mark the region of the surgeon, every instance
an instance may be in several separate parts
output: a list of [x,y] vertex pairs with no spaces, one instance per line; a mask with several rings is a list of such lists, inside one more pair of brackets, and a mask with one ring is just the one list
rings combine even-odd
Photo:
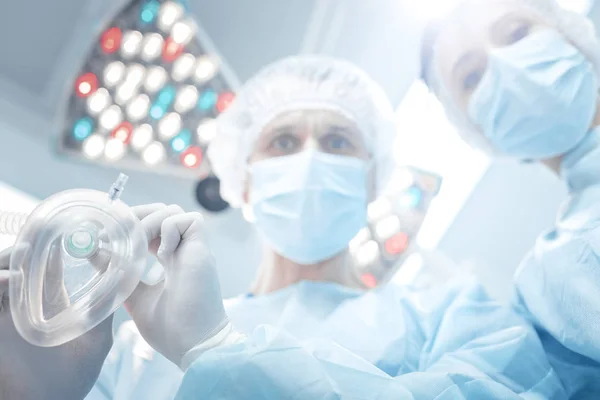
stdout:
[[[489,297],[474,280],[449,282],[445,287],[422,291],[388,285],[369,291],[362,287],[348,253],[348,243],[366,223],[367,204],[380,191],[391,168],[394,127],[392,109],[382,90],[366,75],[348,62],[317,56],[301,56],[284,59],[264,68],[242,88],[232,106],[218,119],[218,132],[208,153],[215,173],[221,180],[221,195],[235,207],[248,207],[252,212],[255,226],[265,242],[264,260],[250,293],[222,303],[214,261],[205,243],[200,219],[191,225],[184,218],[176,224],[179,235],[173,233],[173,222],[159,224],[161,218],[151,215],[141,221],[160,242],[156,255],[165,268],[165,280],[157,286],[141,285],[126,305],[139,331],[150,347],[137,346],[139,352],[153,348],[185,372],[176,396],[180,399],[458,399],[567,398],[562,385],[547,359],[535,330],[516,312]],[[110,357],[103,392],[111,394],[111,383],[134,399],[141,393],[160,393],[163,382],[173,383],[162,357],[148,351],[139,363],[125,345]],[[137,343],[129,332],[127,343]],[[141,387],[125,387],[138,381]],[[155,379],[138,379],[142,374]]]
[[[544,339],[549,356],[568,388],[577,397],[587,394],[594,398],[600,397],[600,302],[600,117],[598,99],[600,64],[600,45],[591,23],[587,18],[562,9],[552,0],[463,0],[443,20],[431,25],[424,36],[423,77],[444,106],[447,114],[467,142],[492,154],[517,160],[538,162],[549,168],[567,184],[570,194],[558,215],[555,227],[539,237],[532,251],[526,256],[515,275],[517,302],[536,323]],[[561,352],[561,344],[573,352]]]

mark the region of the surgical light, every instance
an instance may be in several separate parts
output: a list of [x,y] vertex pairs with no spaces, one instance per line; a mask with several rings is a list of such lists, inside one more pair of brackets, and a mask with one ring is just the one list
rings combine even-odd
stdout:
[[90,115],[94,116],[98,116],[104,109],[110,105],[111,99],[109,92],[104,88],[100,88],[93,94],[87,98],[87,108]]
[[105,86],[109,88],[115,87],[123,78],[125,74],[125,66],[122,62],[118,61],[115,61],[108,63],[104,70],[103,78]]
[[156,104],[160,104],[166,108],[170,107],[171,103],[174,101],[176,94],[176,90],[174,86],[170,85],[161,90],[156,99]]
[[188,85],[181,88],[177,94],[174,105],[174,109],[181,114],[183,114],[193,109],[198,100],[198,91],[195,86]]
[[105,138],[98,134],[93,134],[86,139],[83,145],[83,151],[85,156],[90,159],[95,159],[99,157],[103,153],[105,144]]
[[145,76],[146,70],[144,66],[140,64],[131,64],[127,69],[126,77],[125,78],[125,82],[135,87],[139,86],[143,81]]
[[93,130],[93,122],[91,118],[85,117],[75,122],[73,129],[73,136],[76,140],[80,141],[84,140],[90,136]]
[[368,216],[368,220],[372,222],[378,220],[391,213],[392,209],[392,204],[390,200],[385,197],[381,197],[369,204],[367,210]]
[[369,273],[366,273],[361,275],[361,280],[366,287],[370,289],[376,287],[377,285],[377,279],[373,274]]
[[219,97],[213,89],[207,89],[201,94],[199,99],[198,106],[201,110],[205,111],[212,110],[215,106]]
[[177,153],[181,153],[190,145],[192,137],[191,132],[187,129],[182,129],[171,141],[171,148]]
[[403,208],[415,208],[419,206],[421,202],[422,196],[422,192],[417,186],[413,186],[400,195],[398,202],[399,206]]
[[162,119],[159,121],[158,128],[159,137],[163,140],[167,140],[172,138],[174,136],[180,131],[181,127],[181,116],[177,113],[173,112],[168,114]]
[[66,154],[78,156],[104,164],[122,164],[130,168],[141,168],[195,179],[199,176],[210,176],[210,164],[203,161],[204,152],[216,134],[216,123],[214,119],[234,101],[233,77],[207,36],[201,30],[180,0],[131,0],[111,21],[107,21],[95,40],[91,43],[80,71],[73,78],[66,119],[63,125],[60,147]]
[[106,146],[104,152],[106,159],[113,161],[120,159],[124,155],[125,151],[125,147],[124,142],[117,138],[112,138],[107,141]]
[[163,4],[160,8],[159,15],[157,23],[158,26],[163,32],[168,33],[177,20],[179,20],[184,14],[184,9],[182,5],[176,2],[172,1],[168,1]]
[[142,7],[140,13],[140,20],[142,23],[147,25],[153,23],[157,17],[160,9],[160,5],[159,1],[155,0],[151,0],[145,2]]
[[141,51],[143,37],[142,33],[136,30],[137,31],[129,31],[125,32],[122,39],[121,50],[121,55],[127,59],[131,59],[137,55]]
[[158,120],[162,118],[166,112],[165,108],[161,105],[160,104],[156,104],[151,107],[150,111],[150,115],[154,120]]
[[194,168],[198,167],[201,163],[203,158],[202,149],[196,146],[191,146],[186,151],[181,154],[181,161],[183,165],[189,168]]
[[203,119],[198,126],[197,130],[198,140],[204,144],[208,144],[216,136],[217,130],[217,124],[215,119],[211,118]]
[[148,146],[143,152],[142,157],[145,162],[150,165],[155,165],[161,162],[165,157],[166,153],[163,145],[159,142],[155,141]]
[[[350,242],[349,246],[350,254],[354,261],[356,272],[361,276],[368,276],[373,279],[372,283],[377,285],[395,278],[399,269],[404,270],[404,263],[411,254],[419,254],[419,247],[420,242],[417,238],[430,205],[439,190],[441,179],[438,175],[415,167],[404,165],[398,167],[393,179],[393,184],[384,190],[384,195],[368,205],[368,224]],[[415,241],[415,247],[410,246]]]
[[412,173],[406,168],[396,168],[393,173],[390,179],[388,186],[392,192],[397,193],[406,190],[414,184],[414,178]]
[[370,231],[368,227],[366,227],[361,229],[355,237],[350,241],[349,246],[350,250],[354,253],[360,248],[360,246],[366,242],[371,239],[371,235]]
[[148,114],[149,109],[150,105],[150,101],[149,97],[145,94],[140,94],[131,101],[128,105],[126,110],[129,121],[135,122],[145,118]]
[[89,96],[97,90],[98,86],[98,80],[95,74],[89,72],[82,75],[77,79],[76,84],[76,92],[80,97],[84,98]]
[[117,104],[122,106],[129,102],[135,95],[137,91],[136,86],[125,80],[117,89],[115,95],[115,101]]
[[104,52],[108,54],[112,54],[118,50],[121,44],[122,34],[121,30],[117,27],[112,27],[107,30],[102,34],[101,39],[101,47]]
[[191,54],[187,53],[176,59],[173,65],[172,73],[172,77],[176,82],[180,82],[185,80],[190,77],[193,72],[195,61],[195,57]]
[[121,108],[116,105],[112,105],[102,112],[99,119],[99,123],[102,128],[109,131],[113,129],[121,122],[123,117],[122,113]]
[[145,80],[144,85],[145,90],[149,93],[152,94],[162,89],[167,81],[168,77],[167,73],[165,69],[159,66],[153,66],[148,69]]
[[197,58],[194,76],[195,81],[199,84],[202,84],[212,79],[218,71],[218,67],[217,63],[214,59],[206,55],[204,55]]
[[221,113],[225,111],[233,101],[235,97],[233,93],[228,92],[224,92],[220,94],[219,93],[218,99],[216,103],[216,108],[219,113]]
[[192,38],[195,33],[195,24],[187,19],[185,20],[181,20],[173,24],[171,31],[171,36],[174,42],[183,45],[187,45]]
[[130,142],[131,135],[133,131],[133,127],[131,123],[125,121],[120,124],[113,130],[112,135],[113,138],[117,139],[126,144]]
[[369,240],[360,247],[356,253],[355,258],[360,268],[361,267],[365,267],[372,263],[376,261],[379,255],[379,247],[376,241],[373,240]]
[[389,215],[389,216],[379,221],[375,226],[375,232],[376,236],[380,239],[386,239],[392,236],[399,231],[401,227],[401,223],[399,217],[395,215]]
[[140,151],[146,147],[152,142],[153,138],[153,131],[152,127],[148,124],[143,124],[142,126],[136,127],[132,133],[132,138],[130,143],[132,148],[137,151]]
[[141,58],[145,61],[149,62],[154,60],[161,55],[162,50],[164,42],[163,38],[160,34],[156,33],[149,33],[144,36],[142,45],[142,49]]
[[165,40],[163,47],[162,58],[165,63],[170,63],[174,61],[182,54],[184,47],[183,45],[175,42],[170,37]]
[[407,234],[403,232],[400,232],[395,235],[387,240],[384,245],[385,251],[390,255],[397,255],[403,253],[407,249],[409,242],[409,238]]

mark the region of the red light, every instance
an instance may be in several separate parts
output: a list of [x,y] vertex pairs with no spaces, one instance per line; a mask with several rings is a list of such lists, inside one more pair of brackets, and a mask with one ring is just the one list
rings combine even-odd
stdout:
[[367,288],[373,288],[377,286],[377,280],[375,276],[370,273],[366,273],[361,276],[362,283],[363,282]]
[[234,94],[230,92],[224,92],[219,95],[216,105],[217,110],[221,113],[221,112],[225,111],[235,98]]
[[101,38],[101,47],[105,53],[110,54],[116,52],[119,48],[121,44],[122,34],[121,30],[116,27],[112,27],[104,32]]
[[385,248],[386,252],[392,255],[398,255],[404,252],[407,248],[409,239],[407,233],[400,232],[388,239],[385,243]]
[[184,46],[173,41],[174,40],[170,37],[165,40],[163,47],[163,53],[162,57],[165,62],[172,62],[180,56],[183,52]]
[[131,138],[132,130],[133,132],[133,127],[131,123],[125,121],[120,124],[114,129],[111,136],[121,141],[126,144],[128,144]]
[[98,80],[95,74],[91,73],[85,73],[78,78],[75,84],[75,88],[77,95],[83,98],[87,97],[93,93],[98,89]]
[[198,167],[201,163],[203,158],[202,149],[196,146],[192,146],[187,149],[181,154],[181,161],[183,165],[189,168],[194,168]]

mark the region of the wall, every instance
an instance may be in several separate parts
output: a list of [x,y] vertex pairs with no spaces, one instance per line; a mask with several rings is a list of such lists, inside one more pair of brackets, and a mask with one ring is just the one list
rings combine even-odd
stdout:
[[543,230],[551,227],[560,204],[566,195],[566,188],[551,172],[539,166],[533,165],[521,165],[506,161],[492,163],[439,243],[440,250],[457,263],[473,270],[487,287],[490,293],[505,300],[510,294],[513,273],[522,258],[533,245],[536,238]]

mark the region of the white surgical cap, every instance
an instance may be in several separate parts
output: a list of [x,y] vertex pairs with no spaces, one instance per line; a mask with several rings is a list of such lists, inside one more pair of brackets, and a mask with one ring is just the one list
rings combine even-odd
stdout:
[[330,110],[338,112],[356,123],[375,162],[377,189],[380,193],[394,167],[393,148],[396,131],[393,108],[382,88],[357,67],[348,62],[323,56],[294,56],[274,63],[261,70],[243,86],[230,106],[217,120],[217,133],[208,150],[208,155],[214,173],[220,180],[221,197],[233,207],[242,207],[248,159],[261,132],[274,118],[285,112],[295,110]]
[[[542,21],[555,28],[560,32],[584,54],[592,62],[599,77],[600,77],[600,43],[597,39],[595,29],[591,21],[586,17],[563,8],[554,0],[503,0],[513,3],[517,6],[531,10]],[[489,141],[471,121],[467,115],[459,109],[451,94],[444,85],[437,69],[437,64],[435,52],[436,39],[424,44],[430,47],[430,57],[423,63],[423,75],[443,106],[448,118],[456,127],[459,133],[466,142],[473,147],[478,148],[491,155],[502,155],[492,145]],[[467,7],[475,1],[491,1],[489,0],[462,0],[453,11],[460,11],[460,7]]]

